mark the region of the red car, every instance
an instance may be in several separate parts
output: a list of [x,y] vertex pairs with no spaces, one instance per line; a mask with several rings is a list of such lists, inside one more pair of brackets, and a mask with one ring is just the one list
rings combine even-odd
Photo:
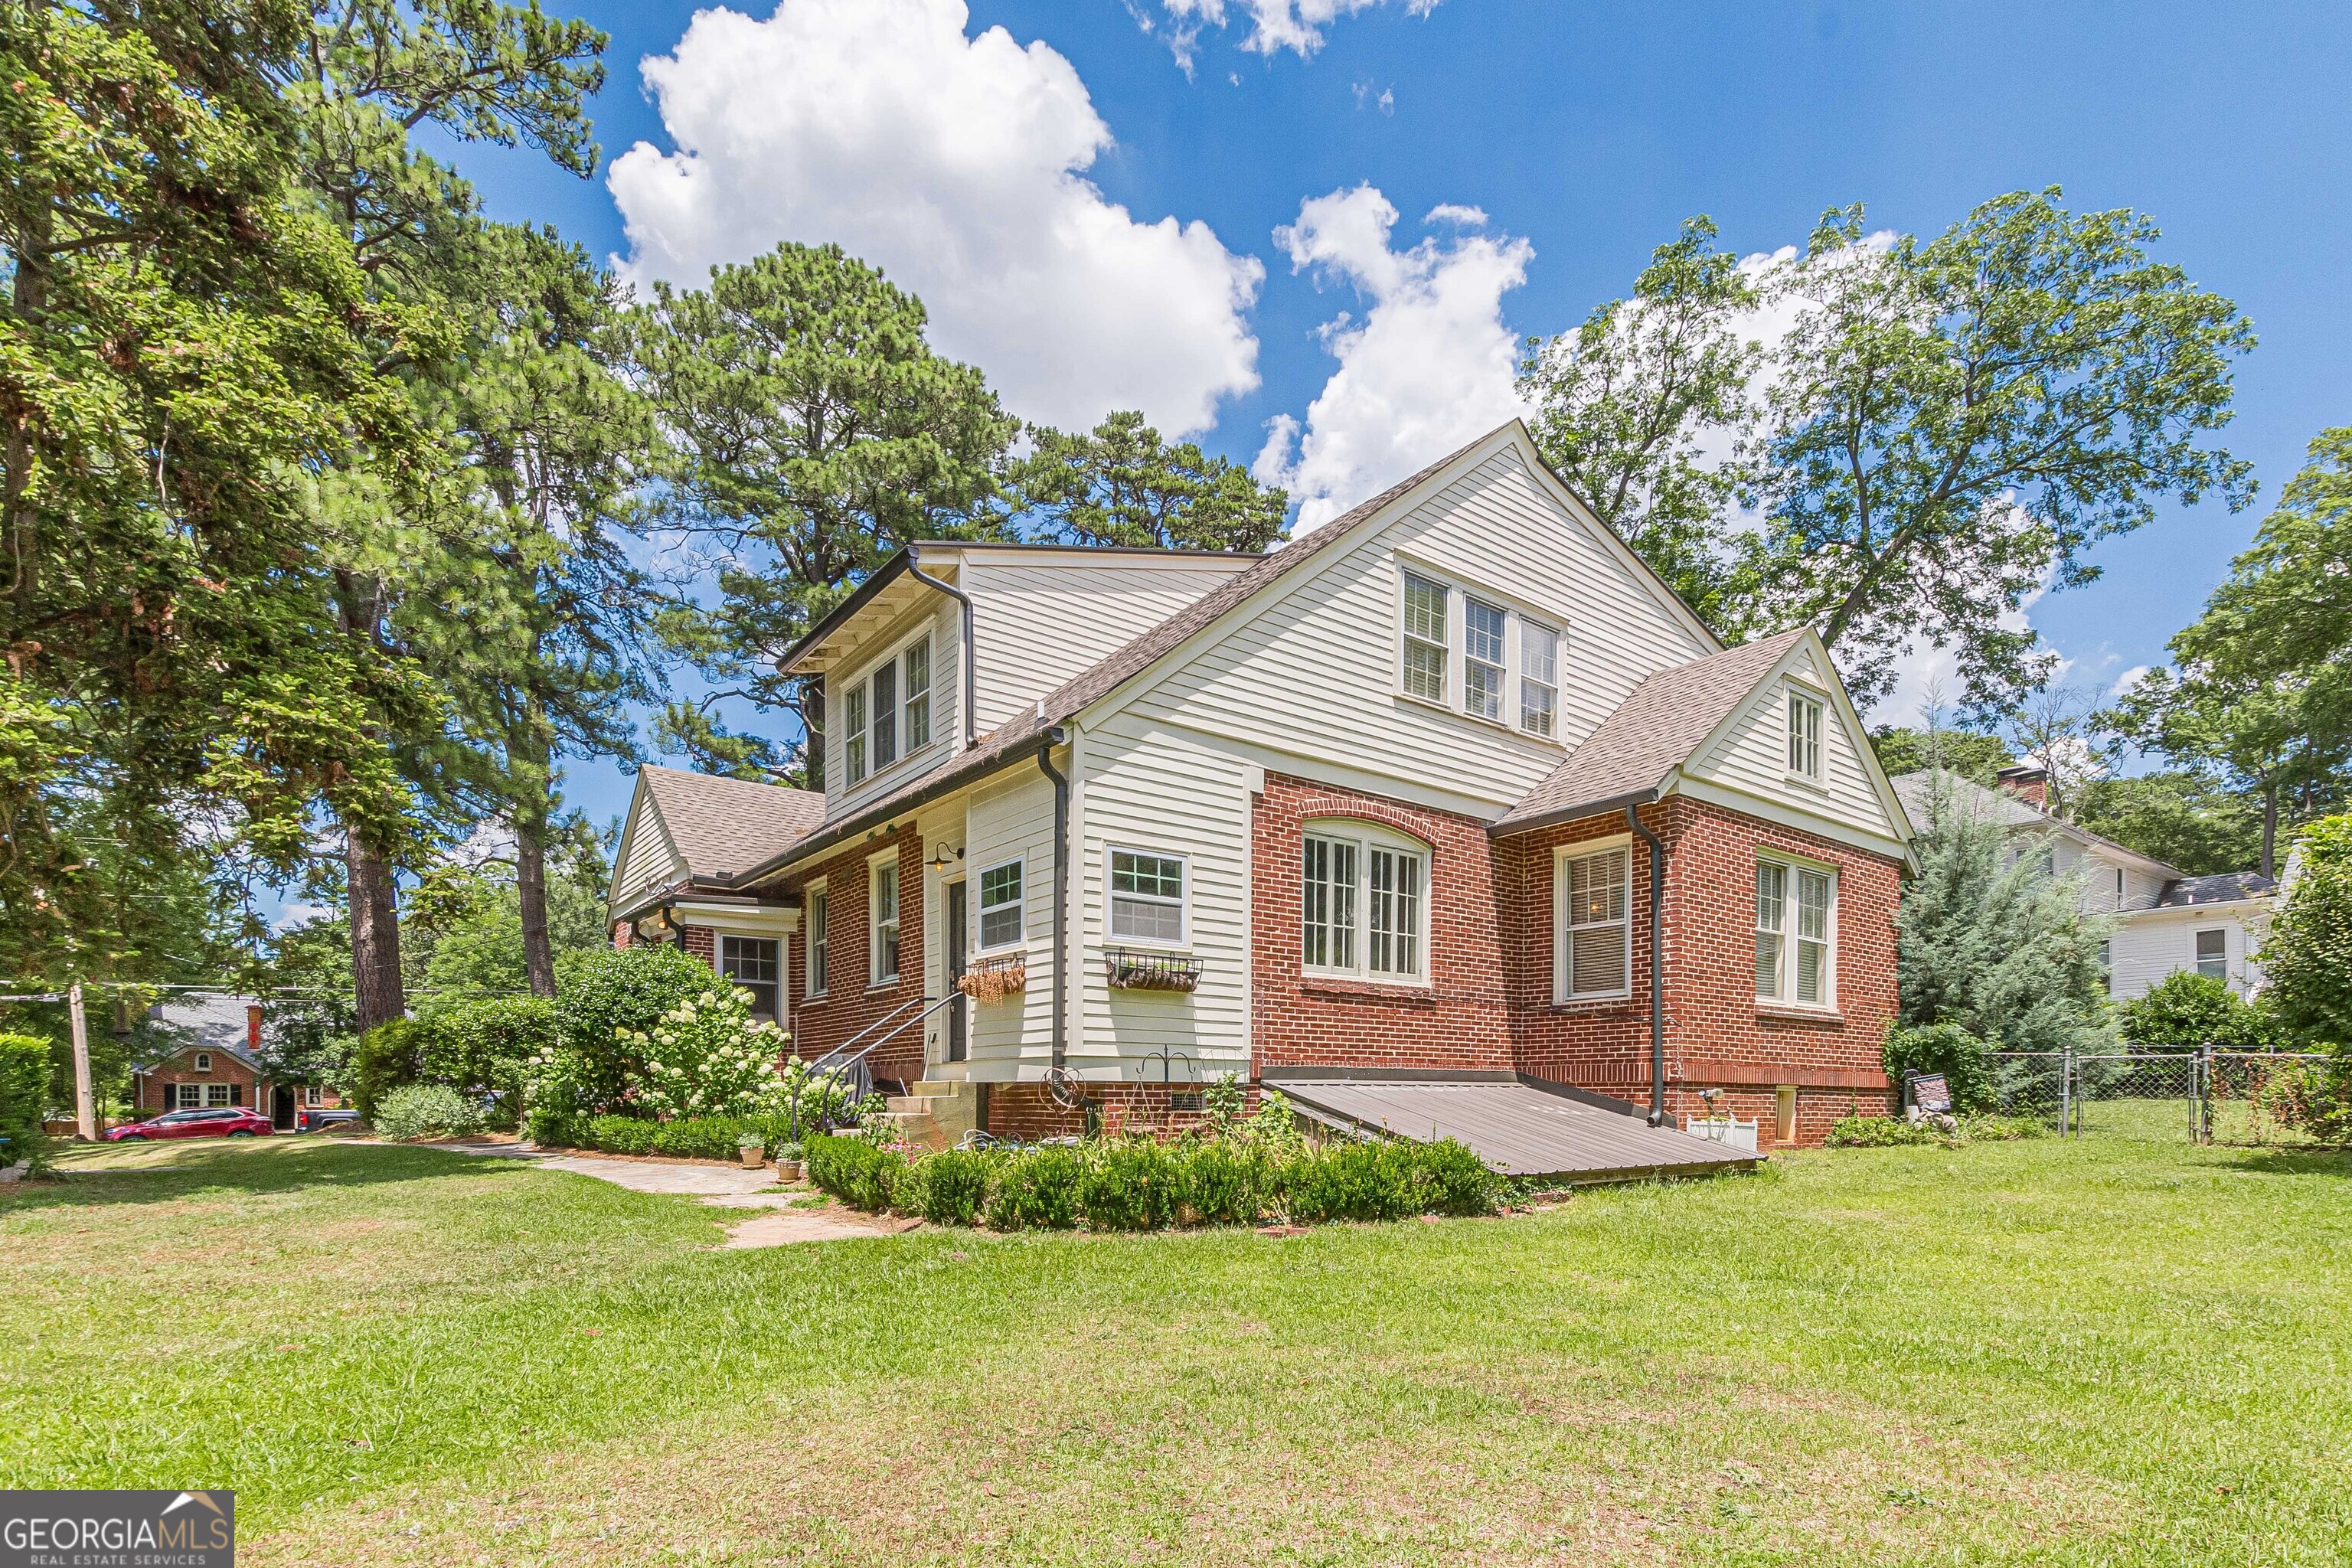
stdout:
[[145,1121],[107,1130],[101,1137],[113,1142],[209,1136],[236,1137],[270,1134],[273,1129],[269,1119],[248,1108],[226,1107],[172,1110]]

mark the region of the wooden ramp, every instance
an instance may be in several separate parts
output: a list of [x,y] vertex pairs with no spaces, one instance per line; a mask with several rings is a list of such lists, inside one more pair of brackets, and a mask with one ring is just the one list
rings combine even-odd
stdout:
[[1335,1127],[1431,1142],[1451,1137],[1475,1152],[1489,1168],[1509,1176],[1556,1176],[1571,1183],[1598,1183],[1752,1170],[1759,1161],[1756,1154],[1673,1129],[1650,1127],[1643,1116],[1615,1108],[1622,1103],[1538,1079],[1499,1073],[1439,1077],[1349,1079],[1294,1075],[1277,1068],[1262,1078],[1264,1088],[1279,1090],[1307,1113]]

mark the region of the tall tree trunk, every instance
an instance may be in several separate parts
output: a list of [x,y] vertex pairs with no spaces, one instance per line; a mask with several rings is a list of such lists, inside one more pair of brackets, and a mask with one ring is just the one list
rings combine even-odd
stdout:
[[2267,879],[2274,875],[2274,853],[2278,812],[2278,785],[2273,782],[2265,786],[2263,794],[2263,816],[2259,873]]
[[346,833],[346,860],[354,970],[357,1028],[362,1033],[381,1024],[405,1016],[394,871],[386,859],[365,842],[357,829]]
[[[34,458],[31,412],[8,424],[0,447],[0,465],[5,465],[5,475],[0,475],[0,514],[5,514],[11,569],[9,599],[10,625],[5,637],[11,661],[21,679],[23,653],[16,647],[37,613],[39,575],[37,512],[27,498]],[[32,237],[37,243],[17,257],[11,297],[12,309],[21,327],[35,328],[46,311],[48,290],[48,258],[43,247],[50,234],[50,210],[45,203],[36,219]]]
[[534,995],[551,996],[555,994],[553,959],[548,927],[546,865],[546,829],[553,800],[552,763],[544,710],[536,696],[527,696],[520,731],[509,745],[516,790],[515,818],[517,879],[523,952],[528,984]]

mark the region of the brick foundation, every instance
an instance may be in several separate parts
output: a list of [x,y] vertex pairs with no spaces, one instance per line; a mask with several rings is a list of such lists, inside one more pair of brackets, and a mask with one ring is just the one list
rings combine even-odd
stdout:
[[[992,1135],[1030,1142],[1046,1138],[1081,1135],[1087,1124],[1084,1111],[1059,1106],[1041,1083],[997,1083],[985,1086],[986,1110],[982,1124]],[[1180,1091],[1155,1084],[1087,1083],[1085,1096],[1103,1106],[1106,1130],[1174,1135],[1208,1121],[1203,1111],[1175,1110],[1172,1097]]]

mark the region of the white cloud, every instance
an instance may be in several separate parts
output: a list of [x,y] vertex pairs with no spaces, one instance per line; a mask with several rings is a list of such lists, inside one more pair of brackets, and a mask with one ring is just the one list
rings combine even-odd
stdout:
[[[1351,286],[1370,301],[1360,321],[1345,311],[1321,328],[1321,341],[1339,363],[1301,423],[1286,414],[1275,419],[1253,470],[1263,481],[1284,485],[1299,503],[1298,530],[1310,531],[1369,494],[1527,409],[1515,384],[1518,341],[1502,321],[1501,296],[1522,282],[1534,250],[1526,239],[1471,231],[1397,250],[1391,242],[1399,214],[1381,192],[1368,184],[1303,202],[1298,219],[1274,235],[1298,271],[1308,268]],[[1429,219],[1459,226],[1483,217],[1475,208],[1439,207]]]
[[[1168,35],[1180,64],[1190,71],[1197,36],[1203,27],[1224,28],[1230,9],[1249,19],[1253,30],[1239,47],[1270,56],[1288,48],[1303,58],[1312,55],[1325,42],[1325,32],[1334,21],[1385,4],[1387,0],[1162,0],[1171,23]],[[1429,15],[1441,0],[1404,0],[1407,14],[1417,16]],[[1137,12],[1139,21],[1150,31],[1150,17]]]
[[2131,666],[2122,673],[2110,687],[2107,695],[2111,700],[2119,700],[2129,695],[2140,686],[2152,672],[2152,667],[2146,664]]
[[615,161],[607,180],[633,247],[620,267],[626,279],[700,283],[713,263],[745,261],[783,240],[838,243],[924,300],[939,350],[980,365],[1015,412],[1066,426],[1087,426],[1114,408],[1139,408],[1165,432],[1194,433],[1213,424],[1219,401],[1256,386],[1256,341],[1245,318],[1265,272],[1256,258],[1229,253],[1204,222],[1139,222],[1083,175],[1113,140],[1070,62],[1040,41],[1022,47],[1001,26],[968,37],[962,0],[783,0],[766,21],[722,8],[699,12],[672,53],[643,62],[675,153],[641,142]]

